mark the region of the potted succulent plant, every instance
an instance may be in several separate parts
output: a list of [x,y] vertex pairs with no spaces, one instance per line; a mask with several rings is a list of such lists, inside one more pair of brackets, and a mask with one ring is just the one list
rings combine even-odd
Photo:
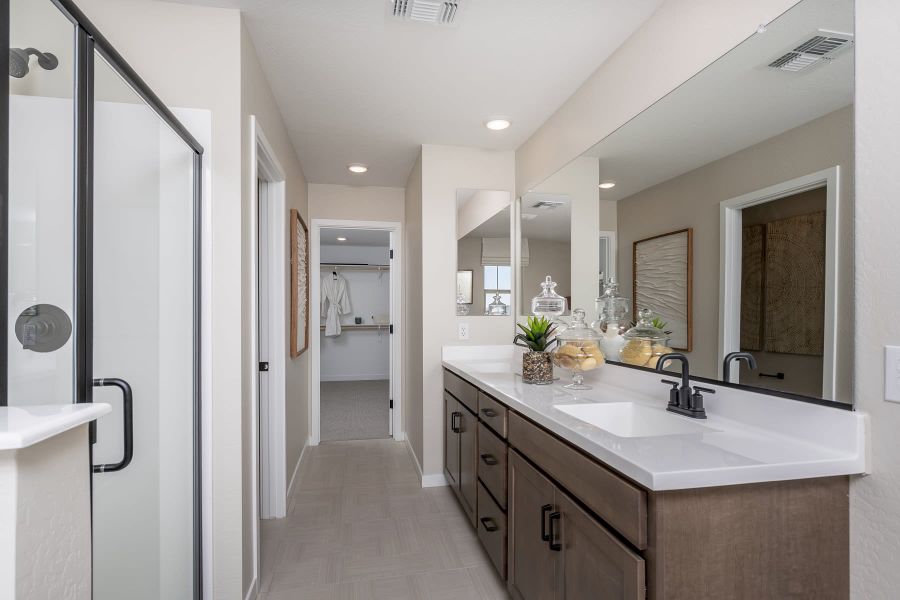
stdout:
[[525,383],[542,384],[553,383],[553,366],[549,349],[557,341],[553,336],[556,326],[544,317],[531,317],[527,318],[527,325],[517,324],[523,333],[518,333],[514,339],[514,344],[529,349],[523,355],[522,377]]

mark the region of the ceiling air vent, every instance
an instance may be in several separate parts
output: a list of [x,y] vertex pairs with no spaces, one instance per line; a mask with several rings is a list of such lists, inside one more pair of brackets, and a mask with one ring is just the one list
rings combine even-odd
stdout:
[[542,200],[535,203],[532,207],[547,210],[551,210],[559,207],[565,205],[565,202],[559,201],[546,200]]
[[408,21],[427,23],[441,25],[454,25],[458,20],[464,0],[391,0],[391,15],[394,19]]
[[789,72],[798,72],[827,61],[832,60],[835,55],[845,48],[849,47],[853,42],[853,35],[820,29],[807,39],[797,45],[792,49],[768,64],[768,67]]

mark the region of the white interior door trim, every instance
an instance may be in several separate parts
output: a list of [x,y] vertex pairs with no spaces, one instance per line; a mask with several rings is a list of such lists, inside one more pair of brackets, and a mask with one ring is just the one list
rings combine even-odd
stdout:
[[[742,209],[825,186],[827,199],[826,212],[825,303],[822,395],[824,399],[835,400],[836,356],[837,289],[839,245],[840,166],[833,167],[720,202],[720,273],[719,296],[719,344],[718,363],[719,377],[722,378],[722,362],[727,353],[740,350],[741,282],[742,258]],[[737,382],[738,372],[731,373],[732,382]]]
[[286,396],[287,332],[286,313],[286,221],[285,178],[284,171],[255,116],[251,116],[251,180],[253,204],[250,211],[251,246],[255,259],[250,261],[250,277],[255,291],[259,276],[257,258],[258,247],[259,181],[265,181],[268,224],[268,243],[266,248],[269,274],[268,302],[269,324],[268,338],[269,388],[268,397],[261,404],[258,389],[259,350],[257,346],[259,313],[257,293],[250,294],[251,316],[251,364],[246,366],[252,378],[251,393],[251,446],[253,453],[250,478],[252,489],[254,580],[259,582],[259,518],[284,518],[287,504],[285,411]]
[[394,328],[390,345],[391,359],[391,396],[393,403],[391,430],[394,439],[398,441],[406,440],[402,417],[402,328],[402,226],[399,222],[318,219],[311,219],[310,230],[310,272],[317,275],[311,276],[310,289],[310,415],[310,445],[319,445],[321,438],[320,400],[320,370],[321,350],[319,322],[321,295],[319,274],[321,229],[332,228],[389,231],[393,256],[391,260],[390,279],[391,298],[390,305],[390,321]]

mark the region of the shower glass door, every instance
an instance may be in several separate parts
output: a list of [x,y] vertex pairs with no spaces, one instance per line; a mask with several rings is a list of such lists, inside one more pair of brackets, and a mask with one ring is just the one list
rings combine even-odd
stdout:
[[[129,432],[133,437],[133,458],[126,468],[94,472],[93,497],[94,599],[98,600],[192,598],[194,586],[194,335],[193,234],[194,152],[159,117],[99,55],[94,59],[93,154],[92,370],[94,382],[93,400],[113,404],[114,412],[98,422],[93,465],[121,465]],[[130,427],[124,398],[129,391],[133,401]]]
[[[8,42],[9,76],[0,98],[0,313],[6,312],[0,331],[0,403],[15,406],[100,402],[111,404],[113,412],[97,421],[91,432],[92,505],[93,598],[97,600],[197,599],[201,598],[200,489],[199,289],[200,174],[202,147],[70,0],[0,0],[0,48]],[[196,120],[198,112],[185,109],[178,114]]]

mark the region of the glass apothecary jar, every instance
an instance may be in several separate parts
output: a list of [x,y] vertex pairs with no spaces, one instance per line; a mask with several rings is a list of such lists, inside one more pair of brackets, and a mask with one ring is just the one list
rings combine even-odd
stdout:
[[590,325],[600,336],[599,345],[607,360],[619,361],[621,350],[626,342],[623,335],[628,329],[630,325],[627,318],[629,311],[629,303],[627,299],[620,296],[618,290],[618,285],[615,277],[610,277],[602,295],[596,300],[597,320]]
[[545,317],[552,322],[566,311],[566,299],[554,291],[558,283],[553,281],[550,275],[546,275],[545,282],[541,283],[542,291],[539,295],[534,297],[531,302],[531,310],[532,314],[538,317]]
[[620,360],[627,364],[652,368],[656,368],[659,357],[664,354],[674,352],[668,345],[668,335],[662,330],[656,327],[652,323],[654,317],[651,309],[641,309],[639,313],[639,322],[624,334],[625,343],[620,352]]
[[583,373],[600,367],[605,361],[605,357],[598,344],[599,335],[585,323],[585,312],[581,309],[574,309],[571,325],[562,332],[557,334],[558,347],[553,354],[553,361],[556,366],[573,372],[573,382],[563,387],[576,390],[588,390],[592,387],[583,383]]

